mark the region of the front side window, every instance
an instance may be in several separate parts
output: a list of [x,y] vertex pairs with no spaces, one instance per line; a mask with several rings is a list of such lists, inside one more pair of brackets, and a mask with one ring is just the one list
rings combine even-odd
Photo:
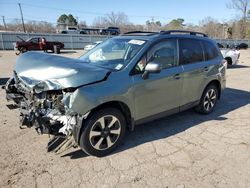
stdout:
[[157,63],[161,65],[163,69],[175,66],[177,65],[178,58],[177,53],[177,41],[174,39],[170,39],[165,41],[164,41],[157,44],[150,50],[149,51],[147,55],[148,62],[153,62]]
[[180,41],[179,39],[180,55],[180,64],[189,64],[203,61],[204,60],[203,53],[203,49],[199,40],[185,39],[181,39]]
[[110,69],[119,70],[126,66],[130,61],[142,48],[145,45],[146,41],[142,40],[131,39],[123,38],[112,38],[98,45],[87,53],[80,57],[80,59],[87,63],[93,64],[97,66],[105,67]]
[[164,69],[172,67],[178,65],[178,61],[177,44],[177,40],[175,39],[170,39],[162,42],[160,42],[155,45],[147,51],[146,55],[144,55],[136,65],[133,73],[135,74],[139,74],[144,72],[145,66],[146,68],[147,63],[152,62],[160,64],[162,67],[162,69]]
[[31,38],[29,41],[33,43],[38,43],[39,42],[39,38]]

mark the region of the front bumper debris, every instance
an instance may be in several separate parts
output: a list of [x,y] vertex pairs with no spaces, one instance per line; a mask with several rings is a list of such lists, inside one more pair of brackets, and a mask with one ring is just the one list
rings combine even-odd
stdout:
[[38,134],[48,134],[52,136],[47,146],[47,152],[53,151],[58,154],[72,147],[72,146],[76,147],[75,137],[73,135],[73,130],[77,126],[78,122],[78,114],[71,111],[63,102],[69,95],[60,90],[45,91],[37,93],[32,90],[26,86],[24,82],[18,78],[12,78],[7,82],[5,87],[6,93],[6,97],[7,101],[12,101],[15,107],[19,108],[20,112],[20,129],[34,127]]

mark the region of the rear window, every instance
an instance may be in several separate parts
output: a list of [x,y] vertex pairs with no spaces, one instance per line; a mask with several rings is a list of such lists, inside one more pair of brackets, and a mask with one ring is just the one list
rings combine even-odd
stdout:
[[203,51],[203,49],[200,40],[186,39],[181,39],[180,41],[179,39],[180,53],[180,64],[188,64],[193,63],[200,62],[204,60]]
[[215,45],[212,43],[208,41],[202,41],[204,48],[205,59],[207,60],[211,60],[217,58],[219,55],[219,53]]

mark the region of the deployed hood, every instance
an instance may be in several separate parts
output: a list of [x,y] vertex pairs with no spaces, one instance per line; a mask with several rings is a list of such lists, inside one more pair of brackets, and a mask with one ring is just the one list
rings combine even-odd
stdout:
[[68,58],[64,57],[37,52],[27,52],[20,56],[17,61],[15,68],[15,72],[17,77],[21,79],[29,88],[37,87],[37,89],[41,91],[48,90],[62,89],[75,87],[96,82],[103,80],[110,71],[107,69],[95,66],[84,62],[79,59]]

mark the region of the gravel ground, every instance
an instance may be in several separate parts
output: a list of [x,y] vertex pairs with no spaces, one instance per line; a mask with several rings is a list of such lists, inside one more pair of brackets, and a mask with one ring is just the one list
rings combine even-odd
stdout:
[[[240,64],[227,70],[227,89],[223,92],[222,97],[213,113],[207,116],[196,114],[192,109],[166,118],[136,127],[135,131],[128,134],[122,145],[114,154],[102,158],[98,158],[85,155],[79,148],[73,148],[59,155],[45,152],[49,135],[37,135],[33,128],[22,130],[18,128],[19,110],[8,110],[4,90],[0,90],[0,152],[0,187],[117,187],[176,187],[180,188],[207,187],[234,187],[250,188],[250,182],[250,82],[250,50],[241,50]],[[0,51],[0,85],[4,84],[11,73],[17,57],[13,51]],[[80,55],[82,51],[66,51],[60,55],[75,57]]]

